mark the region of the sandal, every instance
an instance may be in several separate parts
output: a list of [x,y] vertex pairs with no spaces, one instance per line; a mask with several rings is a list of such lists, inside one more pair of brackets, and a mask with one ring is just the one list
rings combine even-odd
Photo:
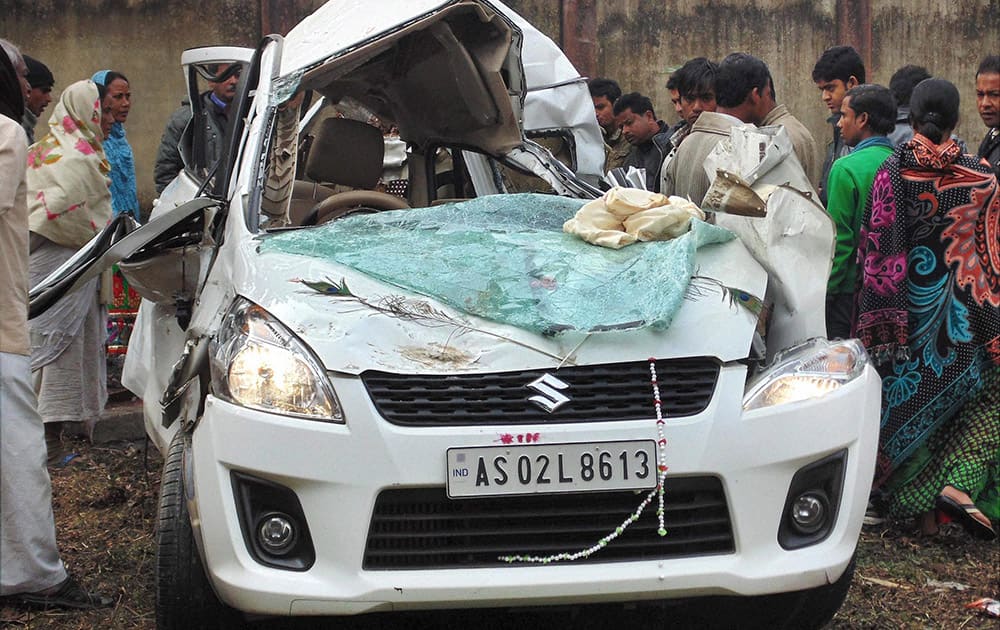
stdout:
[[959,523],[966,531],[976,539],[989,541],[997,538],[997,533],[991,526],[976,518],[975,514],[981,514],[980,510],[973,504],[963,504],[945,495],[939,495],[936,499],[936,507]]
[[55,591],[47,594],[36,592],[13,595],[11,599],[28,605],[46,608],[93,609],[108,607],[113,604],[114,600],[103,594],[87,592],[72,577],[67,577],[58,587]]
[[879,526],[885,523],[886,519],[883,514],[874,501],[869,501],[864,515],[862,524],[866,527],[872,527]]

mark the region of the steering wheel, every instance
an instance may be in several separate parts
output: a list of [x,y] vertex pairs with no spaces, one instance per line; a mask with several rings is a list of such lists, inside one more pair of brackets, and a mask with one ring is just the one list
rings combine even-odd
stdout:
[[302,227],[316,225],[348,215],[357,210],[377,212],[387,210],[409,209],[410,207],[404,199],[387,193],[368,190],[353,190],[334,194],[316,204],[306,215],[301,222]]

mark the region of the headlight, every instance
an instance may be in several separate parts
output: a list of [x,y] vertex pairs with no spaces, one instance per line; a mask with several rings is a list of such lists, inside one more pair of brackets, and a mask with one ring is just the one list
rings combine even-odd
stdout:
[[214,391],[221,398],[246,407],[283,414],[342,423],[344,419],[339,403],[322,367],[301,341],[267,311],[243,298],[237,298],[224,319],[219,331],[211,346],[211,372]]
[[776,356],[771,368],[748,385],[743,401],[743,410],[750,410],[819,397],[837,389],[861,375],[868,361],[867,354],[859,341],[854,339],[833,341],[814,339],[780,353]]

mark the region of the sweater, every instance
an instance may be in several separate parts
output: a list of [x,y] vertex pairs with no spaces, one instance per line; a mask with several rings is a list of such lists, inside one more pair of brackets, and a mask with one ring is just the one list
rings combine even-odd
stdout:
[[828,294],[854,294],[858,277],[857,252],[859,241],[860,223],[877,170],[893,151],[893,144],[884,136],[873,136],[859,143],[851,153],[833,162],[827,185],[827,209],[836,226],[836,238],[833,265],[828,285]]
[[794,151],[810,182],[815,187],[819,189],[820,165],[818,158],[818,146],[813,136],[803,124],[791,114],[785,105],[781,104],[773,108],[760,123],[761,127],[783,125],[791,140]]

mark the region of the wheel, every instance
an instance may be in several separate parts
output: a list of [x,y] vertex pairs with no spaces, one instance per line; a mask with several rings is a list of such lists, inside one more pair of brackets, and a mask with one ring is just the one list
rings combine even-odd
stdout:
[[156,603],[156,626],[158,630],[176,630],[230,628],[240,626],[238,613],[220,602],[213,591],[204,571],[194,539],[184,489],[184,452],[190,445],[191,437],[182,430],[177,432],[169,447],[164,464],[158,506],[158,525],[156,535]]
[[375,212],[386,210],[408,209],[410,207],[404,200],[391,194],[368,190],[353,190],[332,195],[317,203],[303,219],[300,225],[307,226],[320,224],[353,213],[360,206],[360,211],[367,212]]

